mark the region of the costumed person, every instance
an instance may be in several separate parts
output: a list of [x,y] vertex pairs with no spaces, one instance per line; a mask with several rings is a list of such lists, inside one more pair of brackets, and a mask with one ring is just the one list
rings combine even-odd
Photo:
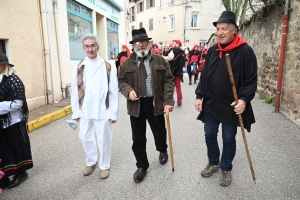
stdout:
[[[257,87],[257,61],[253,49],[248,45],[246,41],[237,34],[238,27],[236,24],[236,17],[234,13],[229,11],[224,11],[216,22],[212,22],[216,29],[216,33],[218,37],[218,43],[209,48],[206,59],[204,68],[201,74],[199,83],[195,91],[196,95],[195,107],[200,113],[198,117],[204,124],[205,139],[207,148],[208,164],[201,172],[201,176],[205,177],[209,177],[221,168],[221,175],[219,181],[220,186],[229,186],[232,181],[232,162],[236,153],[236,135],[239,124],[238,114],[242,114],[243,121],[245,129],[250,133],[251,125],[256,122],[250,101],[254,98]],[[238,98],[238,104],[235,104],[235,100],[233,94],[225,57],[229,52]],[[220,124],[222,124],[223,151],[220,159],[220,151],[217,140],[217,136]]]
[[118,101],[118,83],[116,73],[111,73],[111,65],[96,53],[99,51],[98,37],[93,34],[87,34],[82,37],[83,50],[86,52],[86,56],[83,61],[79,62],[72,74],[72,84],[71,103],[73,114],[71,119],[78,121],[80,125],[79,137],[81,140],[86,157],[86,167],[82,175],[86,176],[90,175],[94,170],[97,164],[98,154],[98,147],[100,154],[99,158],[100,178],[103,179],[108,178],[110,171],[111,149],[113,131],[112,126],[118,119],[119,102]]
[[173,40],[172,42],[172,46],[174,47],[170,47],[170,50],[168,55],[167,56],[163,56],[170,64],[170,68],[173,76],[174,78],[175,87],[177,95],[177,107],[180,108],[181,108],[182,104],[182,97],[181,82],[183,82],[183,68],[186,62],[185,55],[184,51],[179,48],[183,45],[182,44],[180,40]]
[[[33,165],[30,142],[27,130],[28,112],[28,108],[26,100],[24,84],[17,75],[13,65],[9,63],[8,58],[4,53],[0,53],[0,160],[1,158],[0,166],[0,170],[5,173],[0,182],[1,187],[13,188],[19,185],[28,178],[27,170],[32,168]],[[12,182],[8,177],[13,176]]]
[[164,112],[167,114],[172,111],[174,103],[173,96],[174,91],[173,86],[173,77],[170,70],[169,64],[162,56],[154,54],[150,51],[150,47],[149,38],[144,28],[132,30],[132,41],[130,41],[134,49],[134,53],[121,64],[120,71],[118,78],[120,91],[127,99],[127,111],[130,116],[130,120],[132,132],[132,141],[133,139],[132,149],[136,159],[136,165],[137,169],[133,176],[134,181],[138,183],[143,181],[149,167],[146,149],[146,144],[147,140],[146,135],[146,121],[148,121],[154,137],[156,149],[159,153],[159,161],[162,165],[166,164],[168,159],[167,144],[167,132],[165,126]]
[[131,52],[130,51],[126,45],[122,45],[122,50],[118,55],[116,60],[115,61],[116,66],[117,70],[118,75],[119,74],[120,68],[120,63],[121,65],[123,61],[130,56]]
[[166,46],[164,46],[162,54],[163,56],[167,56],[169,52],[169,48],[166,44]]
[[188,63],[187,70],[189,78],[189,85],[193,84],[192,83],[192,77],[194,74],[194,84],[197,84],[197,80],[199,73],[198,68],[199,70],[201,55],[202,55],[200,51],[199,50],[199,46],[198,44],[194,44],[194,46],[192,50],[191,50],[187,56]]
[[152,53],[160,55],[162,55],[162,54],[159,48],[158,49],[158,45],[155,43],[153,44]]

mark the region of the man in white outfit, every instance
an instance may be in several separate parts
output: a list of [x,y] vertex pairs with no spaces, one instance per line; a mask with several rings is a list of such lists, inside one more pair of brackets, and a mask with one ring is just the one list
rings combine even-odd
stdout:
[[99,49],[98,40],[97,36],[91,34],[87,34],[82,37],[83,50],[86,52],[86,58],[78,64],[72,75],[72,87],[71,102],[73,114],[71,118],[81,123],[80,124],[80,128],[79,137],[81,140],[86,156],[86,167],[83,173],[86,176],[90,175],[93,171],[97,164],[97,155],[98,157],[97,142],[100,153],[99,168],[100,166],[100,178],[104,179],[108,177],[110,173],[109,169],[110,166],[112,135],[112,124],[116,122],[118,118],[118,110],[119,106],[118,97],[118,83],[116,73],[110,73],[111,68],[109,63],[103,60],[97,53]]

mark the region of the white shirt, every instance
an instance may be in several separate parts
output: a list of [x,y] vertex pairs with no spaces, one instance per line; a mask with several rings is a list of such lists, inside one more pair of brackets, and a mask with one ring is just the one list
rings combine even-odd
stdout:
[[[10,113],[11,121],[11,122],[10,126],[21,121],[20,115],[21,117],[22,113],[21,108],[23,105],[23,101],[21,100],[17,100],[13,101],[6,101],[0,102],[0,115],[4,115],[5,114]],[[0,84],[2,80],[3,79],[3,75],[1,73],[0,76]],[[7,128],[8,127],[7,125],[3,125],[2,129],[3,128]]]
[[[73,114],[72,119],[80,118],[100,120],[98,119],[111,119],[117,121],[118,117],[119,103],[118,95],[119,95],[117,75],[111,69],[109,86],[108,87],[107,73],[106,66],[104,60],[99,56],[94,59],[89,59],[87,56],[80,65],[85,65],[84,70],[84,74],[83,78],[85,90],[84,100],[82,106],[79,110],[78,94],[77,77],[77,65],[72,75],[72,82],[71,103]],[[106,107],[105,102],[107,94],[107,91],[109,91],[109,107],[107,110]]]

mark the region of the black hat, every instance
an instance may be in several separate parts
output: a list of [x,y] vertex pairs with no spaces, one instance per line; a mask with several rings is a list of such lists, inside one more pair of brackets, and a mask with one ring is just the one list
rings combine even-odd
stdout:
[[132,41],[128,42],[131,44],[132,44],[137,41],[144,40],[150,40],[153,38],[148,38],[148,36],[145,29],[143,28],[139,29],[133,29],[132,32]]
[[216,28],[216,24],[220,22],[224,22],[233,23],[237,28],[238,30],[238,26],[236,24],[236,17],[235,13],[234,13],[230,11],[223,11],[221,15],[218,20],[219,21],[213,22],[213,24]]
[[0,52],[0,64],[7,64],[13,67],[14,65],[9,63],[8,58],[5,54]]

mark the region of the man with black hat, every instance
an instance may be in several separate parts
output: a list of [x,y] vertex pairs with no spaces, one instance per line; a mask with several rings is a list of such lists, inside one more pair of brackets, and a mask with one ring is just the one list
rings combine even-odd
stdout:
[[[208,177],[221,168],[222,171],[220,181],[220,186],[227,186],[231,184],[232,180],[232,162],[235,156],[236,150],[236,140],[237,126],[239,126],[238,114],[242,114],[244,126],[250,133],[251,124],[255,122],[254,115],[250,101],[254,98],[257,87],[257,62],[256,57],[251,47],[237,33],[238,27],[236,24],[236,18],[234,13],[229,11],[224,11],[216,22],[212,23],[217,29],[216,33],[219,40],[217,44],[209,48],[206,59],[204,68],[201,74],[200,81],[195,91],[196,95],[195,109],[200,112],[198,119],[204,123],[205,139],[207,147],[208,163],[206,167],[201,172],[201,176]],[[239,99],[237,104],[235,104],[230,80],[225,59],[226,53],[230,54],[232,69]],[[218,127],[221,122],[222,124],[223,151],[220,162],[220,152],[217,140]]]
[[156,150],[160,152],[159,156],[159,160],[162,165],[166,163],[168,159],[165,122],[164,113],[168,114],[173,108],[174,102],[173,98],[174,88],[173,76],[172,76],[168,62],[162,57],[151,52],[150,47],[149,38],[144,28],[132,30],[132,41],[129,42],[133,45],[134,52],[121,65],[118,77],[119,83],[119,90],[127,99],[127,108],[130,119],[132,131],[132,141],[133,139],[132,149],[135,156],[137,169],[133,176],[134,181],[137,183],[143,181],[149,167],[146,150],[146,121],[147,119],[155,139]]

